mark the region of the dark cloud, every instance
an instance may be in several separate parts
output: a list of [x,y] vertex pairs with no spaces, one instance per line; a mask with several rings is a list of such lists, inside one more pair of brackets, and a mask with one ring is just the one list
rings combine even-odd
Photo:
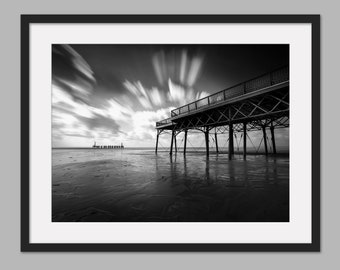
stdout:
[[89,118],[77,115],[77,119],[85,125],[90,130],[101,129],[105,129],[109,130],[113,134],[118,134],[120,130],[120,128],[119,126],[114,119],[110,118],[98,114],[94,114],[96,115],[92,118]]
[[91,135],[90,133],[83,134],[75,132],[73,133],[66,133],[62,134],[65,136],[76,137],[88,138],[92,136]]
[[113,94],[118,94],[125,93],[126,91],[122,84],[122,79],[117,76],[112,69],[108,68],[105,66],[98,66],[100,67],[96,67],[96,76],[97,88],[102,91],[105,92]]
[[58,131],[65,127],[66,126],[65,123],[56,122],[52,122],[52,127],[53,131]]
[[53,76],[54,76],[70,80],[74,80],[78,76],[86,80],[93,82],[94,78],[93,79],[92,71],[90,67],[80,54],[77,53],[70,45],[62,44],[52,44],[52,72]]
[[88,101],[90,94],[92,94],[94,86],[96,82],[91,68],[81,55],[79,54],[68,45],[56,45],[56,44],[52,46],[52,83],[60,87],[70,94],[75,101],[86,102]]
[[[53,104],[53,108],[52,106],[53,112],[60,113],[64,113],[74,115],[76,116],[75,112],[73,110],[75,109],[72,106],[64,102],[60,102]],[[58,117],[56,114],[54,117]]]
[[66,79],[70,80],[74,80],[76,75],[77,71],[74,67],[72,62],[72,58],[71,54],[67,52],[63,46],[64,45],[52,45],[52,71],[53,77],[65,78]]

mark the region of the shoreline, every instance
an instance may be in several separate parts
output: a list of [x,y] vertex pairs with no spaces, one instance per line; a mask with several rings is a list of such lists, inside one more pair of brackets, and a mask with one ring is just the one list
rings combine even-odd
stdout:
[[[52,150],[84,150],[105,151],[114,151],[135,150],[142,150],[155,151],[155,147],[124,147],[123,149],[115,148],[103,148],[101,149],[89,147],[52,147]],[[206,153],[205,148],[190,148],[188,147],[186,151],[188,154],[195,153],[200,154],[204,154]],[[268,156],[289,156],[289,151],[279,150],[279,152],[275,154],[271,153],[268,154]],[[210,150],[208,154],[222,154],[220,155],[228,154],[228,150],[221,150],[217,153],[216,150]],[[257,153],[253,150],[249,150],[249,152],[247,152],[247,155],[257,155],[261,156],[265,155],[265,152],[257,152]],[[167,153],[170,151],[168,150],[158,149],[159,154],[160,153]],[[235,156],[236,155],[243,155],[243,151],[234,151]],[[180,148],[177,153],[179,154],[183,154],[183,152]],[[174,150],[173,155],[177,154]]]

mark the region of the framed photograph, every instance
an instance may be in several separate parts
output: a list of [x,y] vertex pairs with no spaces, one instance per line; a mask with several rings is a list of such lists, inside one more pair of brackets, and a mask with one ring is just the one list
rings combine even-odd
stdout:
[[21,251],[320,251],[320,15],[21,15]]

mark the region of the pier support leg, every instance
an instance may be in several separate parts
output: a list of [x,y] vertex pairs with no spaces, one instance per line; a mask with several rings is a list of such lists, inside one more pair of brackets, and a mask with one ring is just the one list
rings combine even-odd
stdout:
[[247,123],[243,123],[243,155],[244,159],[246,158],[247,144]]
[[155,152],[157,155],[158,147],[159,133],[159,132],[157,129],[156,145]]
[[219,153],[218,144],[217,136],[217,132],[215,130],[215,139],[216,149],[216,153]]
[[234,152],[233,134],[233,124],[230,123],[229,126],[229,143],[228,156],[229,160],[231,160],[233,156]]
[[176,135],[174,137],[175,147],[175,151],[177,154],[177,142]]
[[263,138],[265,150],[265,155],[268,155],[268,148],[267,143],[266,130],[266,126],[262,126],[263,134]]
[[270,129],[271,133],[271,137],[273,149],[273,154],[274,154],[278,153],[276,151],[276,146],[274,132],[274,127],[272,122],[271,125]]
[[172,155],[173,151],[173,143],[175,135],[175,131],[173,129],[172,134],[171,140],[170,153],[168,154]]
[[184,155],[186,154],[186,150],[187,138],[187,134],[188,130],[185,130],[184,143],[184,153],[183,151]]
[[209,156],[209,130],[207,127],[205,133],[206,148],[206,155]]

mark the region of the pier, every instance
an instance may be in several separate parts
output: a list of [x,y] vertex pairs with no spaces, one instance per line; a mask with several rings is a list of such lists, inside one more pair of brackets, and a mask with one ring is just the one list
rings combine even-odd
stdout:
[[218,143],[218,134],[228,134],[228,157],[232,160],[234,153],[234,133],[241,133],[243,140],[243,156],[246,157],[247,153],[247,138],[250,138],[248,132],[256,130],[262,132],[265,155],[269,155],[267,132],[271,136],[272,154],[276,154],[275,128],[289,128],[289,68],[286,66],[246,81],[193,102],[172,110],[169,118],[156,122],[156,128],[157,132],[155,152],[157,153],[159,137],[163,132],[167,131],[171,132],[170,150],[168,154],[172,155],[174,151],[177,152],[177,145],[176,136],[184,131],[184,141],[183,154],[186,154],[187,148],[187,140],[188,132],[195,130],[201,131],[205,138],[206,155],[209,156],[209,136],[213,133],[217,153],[219,152]]
[[97,145],[95,141],[94,144],[92,147],[92,148],[97,149],[124,149],[124,146],[122,142],[121,145]]

